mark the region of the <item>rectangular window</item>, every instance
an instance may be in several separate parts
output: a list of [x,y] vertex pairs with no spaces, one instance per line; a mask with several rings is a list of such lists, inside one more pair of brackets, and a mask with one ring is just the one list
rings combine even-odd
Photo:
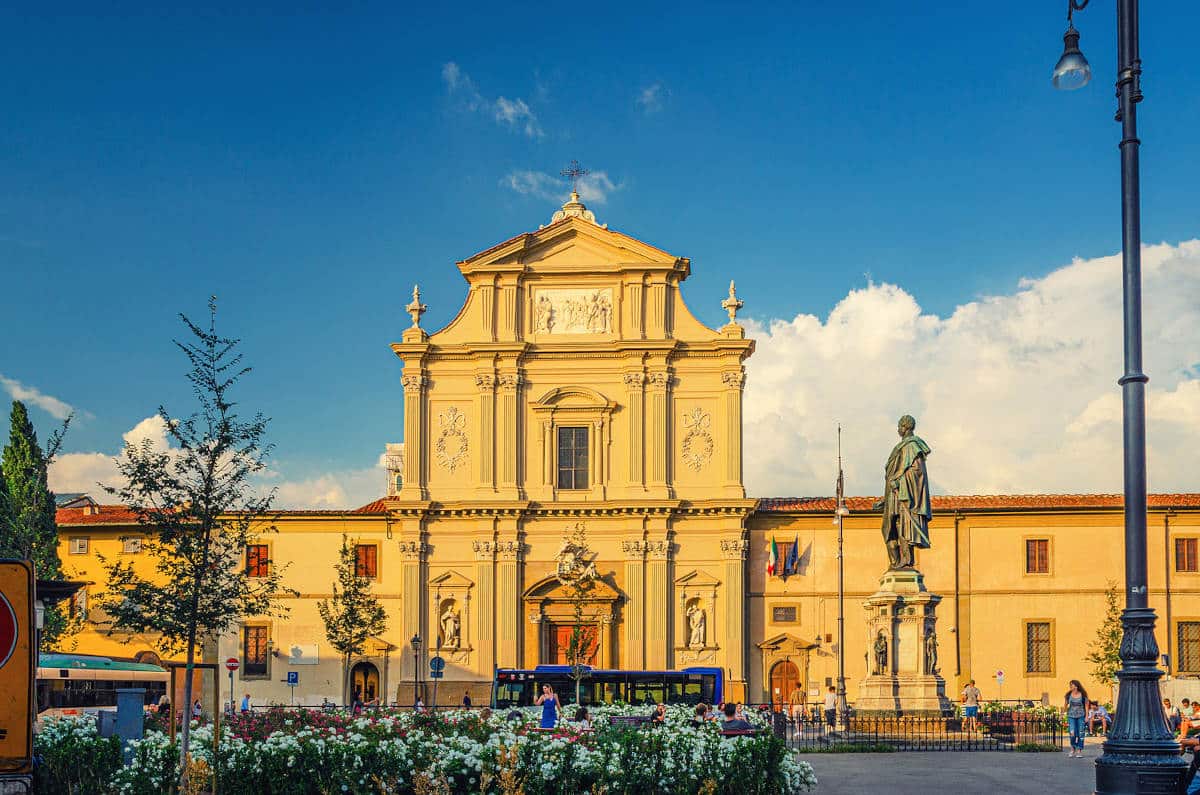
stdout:
[[246,548],[246,574],[250,577],[267,577],[269,573],[269,554],[268,545],[264,544],[249,544]]
[[268,628],[264,626],[244,626],[243,632],[242,669],[244,677],[267,676],[268,638]]
[[1176,538],[1175,543],[1175,568],[1177,572],[1200,572],[1200,566],[1198,566],[1197,556],[1198,538]]
[[377,553],[378,547],[373,544],[368,545],[356,545],[355,550],[355,555],[356,561],[355,568],[356,576],[364,578],[375,579],[377,576]]
[[1030,621],[1026,623],[1026,673],[1053,673],[1051,626],[1049,622]]
[[795,623],[797,619],[797,608],[793,606],[777,606],[772,608],[772,621],[775,623]]
[[122,550],[123,554],[139,554],[142,550],[142,537],[132,536],[122,538]]
[[77,555],[84,555],[88,554],[89,546],[89,537],[72,537],[70,540],[70,554]]
[[557,431],[558,450],[557,463],[557,485],[558,489],[579,490],[588,489],[588,429],[584,427],[559,427]]
[[1026,574],[1049,574],[1049,539],[1026,539]]
[[1177,669],[1179,673],[1200,673],[1200,621],[1180,621],[1177,625],[1177,646],[1178,664]]

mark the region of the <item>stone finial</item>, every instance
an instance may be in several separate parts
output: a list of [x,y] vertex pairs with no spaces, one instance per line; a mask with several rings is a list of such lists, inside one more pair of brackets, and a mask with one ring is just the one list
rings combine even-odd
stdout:
[[420,328],[419,324],[421,316],[427,311],[427,306],[421,303],[419,289],[419,285],[414,284],[412,296],[412,301],[404,308],[406,312],[410,314],[413,323],[412,328]]
[[721,307],[727,311],[729,318],[730,325],[737,325],[736,317],[738,312],[745,303],[736,296],[734,279],[730,281],[728,297],[721,303]]
[[597,223],[593,212],[589,210],[580,200],[578,192],[573,190],[569,201],[562,205],[562,208],[554,213],[551,219],[551,224],[555,223],[569,217],[581,218],[594,224]]

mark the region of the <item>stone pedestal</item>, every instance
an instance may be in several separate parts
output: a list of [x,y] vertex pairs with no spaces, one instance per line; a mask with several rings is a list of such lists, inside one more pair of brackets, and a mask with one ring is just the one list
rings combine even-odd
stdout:
[[[928,657],[927,634],[937,632],[936,609],[942,597],[926,590],[921,573],[914,569],[888,570],[881,578],[879,590],[864,602],[868,630],[866,642],[868,675],[860,684],[854,707],[857,714],[940,714],[951,705],[945,694],[945,682]],[[882,637],[887,658],[880,663],[876,640]]]

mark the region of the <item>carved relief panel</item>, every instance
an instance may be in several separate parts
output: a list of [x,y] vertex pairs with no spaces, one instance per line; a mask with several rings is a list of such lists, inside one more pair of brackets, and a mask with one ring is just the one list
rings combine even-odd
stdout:
[[533,290],[531,300],[531,330],[537,335],[610,334],[614,327],[614,306],[613,291],[612,287],[575,289],[567,288],[543,288]]

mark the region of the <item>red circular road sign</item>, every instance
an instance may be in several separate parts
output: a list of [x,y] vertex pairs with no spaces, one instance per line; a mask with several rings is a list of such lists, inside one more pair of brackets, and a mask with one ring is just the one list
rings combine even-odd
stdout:
[[225,666],[228,670],[232,672],[238,670],[240,666],[239,659],[230,657],[225,661]]
[[6,664],[16,649],[18,637],[18,624],[15,612],[11,604],[4,595],[0,592],[0,669]]

